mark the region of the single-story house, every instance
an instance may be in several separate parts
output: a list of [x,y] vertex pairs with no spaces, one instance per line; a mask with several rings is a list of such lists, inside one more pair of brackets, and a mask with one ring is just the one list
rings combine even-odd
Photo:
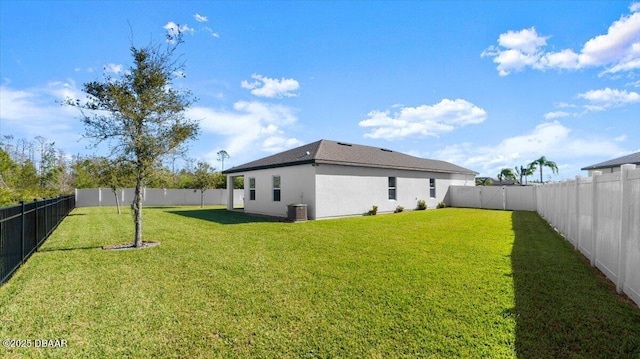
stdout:
[[593,171],[600,171],[604,174],[605,173],[621,172],[621,166],[625,164],[634,164],[640,166],[640,152],[636,152],[631,154],[613,159],[582,168],[580,169],[588,171],[588,176],[591,178]]
[[[312,143],[225,170],[229,189],[235,177],[244,177],[244,212],[279,217],[287,217],[290,204],[306,204],[308,219],[316,219],[365,214],[375,205],[379,212],[394,212],[399,205],[408,210],[416,209],[419,200],[425,200],[428,208],[435,208],[440,201],[445,201],[449,185],[475,186],[475,176],[477,172],[443,161],[419,158],[387,149],[327,140],[320,140]],[[233,196],[229,196],[227,209],[234,210]]]

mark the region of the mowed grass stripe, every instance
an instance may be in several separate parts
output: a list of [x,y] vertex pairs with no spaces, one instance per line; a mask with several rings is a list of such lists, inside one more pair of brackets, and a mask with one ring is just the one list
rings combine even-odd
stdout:
[[[86,356],[232,357],[515,357],[533,353],[554,357],[567,339],[575,340],[576,335],[550,336],[540,332],[547,327],[538,325],[536,300],[520,281],[521,264],[513,263],[514,243],[544,241],[530,251],[518,252],[518,263],[544,255],[583,269],[569,272],[571,281],[602,283],[574,252],[533,213],[451,209],[295,223],[280,223],[214,208],[147,208],[144,213],[145,239],[162,242],[158,247],[132,251],[103,251],[100,246],[130,241],[133,236],[131,215],[117,215],[114,208],[80,208],[64,221],[51,238],[0,291],[0,338],[67,339],[68,347],[59,349],[13,349],[6,352],[9,356],[61,357]],[[605,354],[627,338],[624,354],[637,355],[632,335],[640,337],[639,312],[616,296],[606,285],[588,286],[606,300],[597,304],[612,307],[601,327],[623,333],[621,337],[597,344]],[[561,272],[554,278],[536,277],[536,268],[526,270],[527,280],[537,287],[548,280],[566,281]],[[570,352],[591,357],[583,348],[592,348],[592,344],[579,345]],[[580,308],[572,308],[576,321],[589,321],[594,318],[580,318]],[[530,351],[541,339],[545,345],[536,352]],[[514,224],[534,233],[527,238]],[[556,251],[569,254],[555,257]]]

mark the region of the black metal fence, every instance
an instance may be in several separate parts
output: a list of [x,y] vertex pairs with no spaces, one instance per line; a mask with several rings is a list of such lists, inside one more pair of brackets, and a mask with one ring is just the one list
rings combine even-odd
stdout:
[[24,203],[15,206],[0,208],[0,284],[4,283],[42,244],[71,210],[75,209],[75,195],[70,195]]

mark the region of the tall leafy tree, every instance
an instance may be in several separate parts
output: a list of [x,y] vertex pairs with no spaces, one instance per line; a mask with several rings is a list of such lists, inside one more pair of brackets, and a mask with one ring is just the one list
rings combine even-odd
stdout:
[[505,179],[510,179],[514,181],[514,182],[517,181],[517,178],[515,174],[511,168],[503,168],[498,175],[498,179],[502,182]]
[[[233,182],[234,186],[234,189],[244,189],[244,177],[236,177]],[[225,187],[226,189],[226,186]]]
[[552,161],[548,160],[547,160],[545,156],[541,156],[540,158],[534,161],[529,164],[529,168],[532,168],[532,171],[535,171],[535,169],[539,169],[540,171],[540,183],[543,183],[543,167],[547,167],[551,169],[552,173],[557,174],[558,172],[558,168],[556,163]]
[[73,184],[75,188],[96,188],[100,186],[99,170],[101,165],[100,158],[96,157],[88,158],[83,158],[77,157],[71,166],[73,179],[74,180]]
[[216,182],[216,176],[214,172],[215,169],[206,162],[198,162],[194,174],[194,187],[199,190],[201,195],[201,207],[205,206],[204,205],[204,194],[207,189],[215,188]]
[[185,117],[185,111],[195,100],[189,91],[172,87],[173,80],[184,67],[183,63],[178,63],[173,53],[181,42],[181,34],[168,39],[167,47],[157,44],[151,44],[140,48],[131,46],[133,65],[119,78],[106,77],[103,81],[96,81],[85,83],[82,88],[88,95],[85,102],[75,99],[67,100],[68,104],[80,109],[86,132],[85,137],[94,140],[95,145],[107,141],[114,157],[131,162],[136,180],[132,206],[135,228],[134,247],[143,246],[142,220],[142,190],[155,164],[169,153],[197,136],[199,129],[198,123]]
[[134,182],[134,169],[131,162],[117,159],[115,160],[110,160],[103,157],[99,174],[100,182],[111,189],[115,199],[117,214],[121,214],[119,199],[117,195],[117,189],[131,186]]
[[35,165],[30,160],[26,160],[22,166],[20,170],[19,177],[19,188],[26,194],[35,194],[39,193],[39,179]]
[[18,169],[18,165],[11,159],[8,153],[4,150],[0,148],[0,206],[10,205],[13,201],[13,193],[12,188],[15,177]]

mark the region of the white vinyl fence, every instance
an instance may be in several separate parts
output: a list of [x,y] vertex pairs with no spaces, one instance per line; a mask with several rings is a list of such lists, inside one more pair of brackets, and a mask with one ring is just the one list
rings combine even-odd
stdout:
[[636,165],[624,165],[621,172],[603,174],[595,172],[592,177],[586,178],[577,177],[573,180],[536,186],[490,187],[450,187],[451,206],[515,210],[535,210],[553,227],[557,230],[611,280],[615,283],[618,291],[626,294],[640,307],[640,169],[635,169]]
[[[143,206],[195,206],[201,204],[201,195],[200,190],[188,189],[145,189],[143,191]],[[75,189],[76,203],[76,207],[116,206],[116,199],[113,192],[110,188],[100,188],[96,189]],[[205,191],[204,196],[204,205],[226,205],[228,193],[226,189],[210,189]],[[127,189],[119,189],[116,191],[120,205],[125,206],[129,206],[133,200],[134,194],[134,189],[129,188]],[[244,199],[244,189],[234,189],[234,203],[242,204]]]
[[535,186],[470,186],[452,186],[449,188],[450,194],[451,207],[462,207],[509,210],[518,210],[535,211],[536,207]]

